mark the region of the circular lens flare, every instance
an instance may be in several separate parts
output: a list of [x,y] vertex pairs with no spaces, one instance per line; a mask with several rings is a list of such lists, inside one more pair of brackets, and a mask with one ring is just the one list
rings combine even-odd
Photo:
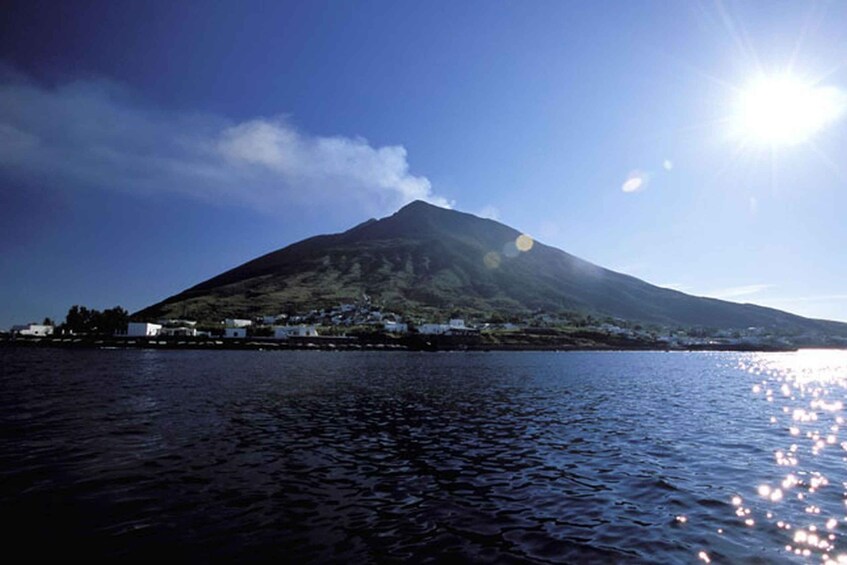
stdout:
[[645,188],[647,181],[647,174],[642,171],[635,170],[630,172],[626,180],[622,185],[621,190],[626,193],[633,193],[641,191]]
[[517,247],[516,241],[507,241],[504,245],[502,249],[502,255],[506,258],[511,259],[516,257],[520,254],[520,250]]
[[490,269],[494,269],[499,268],[502,261],[500,254],[495,251],[490,251],[483,257],[483,261],[486,267]]
[[519,251],[524,252],[531,250],[534,244],[534,240],[530,235],[522,234],[516,239],[515,244],[516,247]]

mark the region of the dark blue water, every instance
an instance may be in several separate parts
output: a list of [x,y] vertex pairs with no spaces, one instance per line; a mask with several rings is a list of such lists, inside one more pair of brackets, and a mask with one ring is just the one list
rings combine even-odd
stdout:
[[32,558],[57,549],[91,559],[145,560],[163,556],[201,561],[380,562],[392,561],[543,562],[714,562],[835,561],[847,545],[841,531],[845,525],[846,443],[842,444],[847,358],[846,352],[804,352],[793,354],[698,353],[390,353],[128,351],[0,349],[0,481],[6,548],[24,547]]

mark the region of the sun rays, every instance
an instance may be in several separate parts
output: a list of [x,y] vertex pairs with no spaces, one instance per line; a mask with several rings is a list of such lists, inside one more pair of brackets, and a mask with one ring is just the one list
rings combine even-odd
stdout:
[[732,135],[740,137],[745,143],[754,146],[789,146],[811,141],[813,136],[842,117],[847,107],[847,95],[837,87],[815,85],[787,73],[756,76],[737,93],[732,119]]

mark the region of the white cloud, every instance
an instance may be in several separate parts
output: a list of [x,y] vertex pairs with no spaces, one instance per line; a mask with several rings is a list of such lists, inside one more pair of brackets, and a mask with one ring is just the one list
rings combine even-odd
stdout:
[[832,302],[847,301],[847,294],[824,294],[820,295],[804,296],[796,297],[778,298],[770,299],[769,302],[776,303],[798,303],[821,302]]
[[443,207],[450,207],[445,199],[433,195],[430,181],[424,177],[412,176],[409,172],[406,149],[401,146],[371,147],[364,138],[328,137],[307,136],[297,131],[281,120],[257,119],[227,128],[221,133],[217,146],[220,153],[232,163],[240,165],[246,164],[263,167],[293,185],[311,186],[323,183],[340,184],[363,194],[374,193],[394,195],[404,202],[419,199],[426,200]]
[[761,293],[762,292],[773,287],[771,284],[752,284],[725,288],[708,293],[704,296],[727,300]]
[[162,112],[143,105],[118,85],[102,81],[80,81],[49,88],[6,76],[0,86],[0,172],[58,185],[152,193],[177,192],[217,203],[242,203],[268,212],[295,202],[303,204],[332,202],[355,203],[372,211],[389,211],[411,200],[420,199],[448,208],[450,203],[434,193],[429,179],[410,173],[406,149],[400,145],[374,146],[362,137],[320,136],[302,132],[280,118],[261,118],[235,123],[220,116]]
[[501,216],[498,208],[491,205],[487,205],[475,213],[476,216],[483,218],[499,221]]
[[841,293],[825,294],[775,297],[760,301],[761,304],[789,311],[807,317],[847,322],[847,294]]
[[610,267],[614,271],[632,276],[641,277],[645,276],[649,270],[648,265],[643,262],[632,263]]

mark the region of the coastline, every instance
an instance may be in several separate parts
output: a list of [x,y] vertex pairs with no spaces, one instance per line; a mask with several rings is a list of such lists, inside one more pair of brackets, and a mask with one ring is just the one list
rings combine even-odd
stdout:
[[[275,351],[298,350],[351,351],[600,351],[728,351],[751,352],[789,352],[799,350],[801,346],[777,344],[719,343],[689,344],[682,346],[658,342],[633,340],[599,334],[574,336],[556,336],[545,340],[521,338],[492,340],[489,336],[424,336],[416,335],[397,337],[378,335],[343,337],[328,336],[312,337],[294,337],[284,340],[256,337],[238,339],[224,338],[95,336],[16,337],[0,336],[0,348],[29,347],[43,347],[73,349],[144,349],[167,350],[252,350]],[[808,347],[828,347],[825,345],[809,345]]]

